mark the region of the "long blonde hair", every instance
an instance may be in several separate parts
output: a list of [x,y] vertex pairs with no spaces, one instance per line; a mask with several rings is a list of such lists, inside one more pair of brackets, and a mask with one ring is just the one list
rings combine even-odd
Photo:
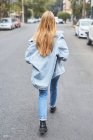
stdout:
[[36,45],[40,54],[45,57],[46,56],[50,54],[52,52],[53,46],[54,37],[56,32],[56,27],[55,18],[52,12],[51,11],[47,11],[42,15],[41,20],[41,22],[40,23],[37,31],[34,37],[36,42]]

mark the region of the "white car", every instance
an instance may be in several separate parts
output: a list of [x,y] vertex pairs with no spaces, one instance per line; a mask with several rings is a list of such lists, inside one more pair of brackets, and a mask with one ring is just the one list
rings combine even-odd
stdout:
[[36,23],[37,21],[37,19],[33,18],[31,18],[27,20],[27,23]]
[[86,19],[80,19],[77,23],[75,27],[75,35],[77,35],[80,39],[80,37],[87,38],[87,32],[89,31],[89,27],[93,21],[92,19],[84,18]]
[[89,27],[89,32],[87,34],[87,38],[88,40],[87,45],[91,45],[93,41],[93,21]]
[[2,18],[0,21],[0,29],[14,29],[15,27],[16,22],[15,19],[13,19],[9,17],[10,18]]
[[55,18],[56,24],[63,24],[64,23],[63,19],[56,17]]

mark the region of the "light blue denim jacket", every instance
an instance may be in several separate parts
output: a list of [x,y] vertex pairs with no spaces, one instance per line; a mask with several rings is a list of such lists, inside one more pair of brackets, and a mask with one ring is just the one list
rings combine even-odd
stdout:
[[59,75],[63,74],[65,71],[64,67],[62,63],[62,61],[63,61],[67,60],[69,53],[68,47],[65,41],[63,36],[62,31],[57,31],[54,41],[53,49],[52,54],[51,52],[48,56],[44,57],[40,55],[36,46],[36,43],[32,40],[34,39],[30,39],[28,45],[28,47],[25,53],[25,59],[27,63],[32,64],[32,74],[31,79],[32,83],[35,87],[39,89],[43,89],[43,90],[48,88],[49,85],[51,80],[52,79]]

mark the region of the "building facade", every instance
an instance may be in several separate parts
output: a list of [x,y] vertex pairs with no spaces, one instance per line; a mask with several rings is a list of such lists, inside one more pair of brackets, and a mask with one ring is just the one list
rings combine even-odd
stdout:
[[67,12],[71,14],[72,13],[71,6],[71,2],[68,0],[63,0],[63,11],[66,12]]

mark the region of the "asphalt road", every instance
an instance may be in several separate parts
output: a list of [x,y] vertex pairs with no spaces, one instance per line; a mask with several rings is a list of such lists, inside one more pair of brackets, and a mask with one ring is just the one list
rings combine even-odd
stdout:
[[24,54],[27,47],[27,41],[32,35],[35,31],[37,27],[37,24],[33,24],[27,25],[27,24],[18,29],[10,31],[0,31],[0,140],[39,140],[43,139],[48,140],[93,140],[93,46],[86,46],[86,39],[78,39],[74,34],[74,28],[70,24],[58,25],[58,29],[64,30],[64,35],[68,45],[70,53],[68,61],[64,63],[66,71],[61,77],[59,83],[58,97],[57,104],[57,110],[55,114],[50,114],[49,109],[49,95],[48,98],[48,119],[47,123],[48,127],[48,132],[45,136],[41,137],[38,132],[39,123],[38,116],[38,91],[32,86],[30,81],[31,73],[31,66],[27,64],[24,59]]

